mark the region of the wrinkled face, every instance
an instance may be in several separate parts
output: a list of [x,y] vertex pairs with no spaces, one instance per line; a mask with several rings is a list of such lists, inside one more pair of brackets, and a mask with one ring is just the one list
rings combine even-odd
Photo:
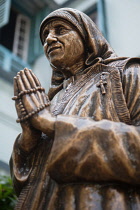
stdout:
[[53,20],[47,24],[43,31],[44,49],[44,51],[47,57],[51,64],[52,64],[58,68],[58,67],[62,68],[69,67],[73,66],[76,63],[80,61],[80,59],[84,59],[84,47],[82,39],[79,34],[74,28],[71,24],[66,21],[61,20],[57,19],[58,20]]

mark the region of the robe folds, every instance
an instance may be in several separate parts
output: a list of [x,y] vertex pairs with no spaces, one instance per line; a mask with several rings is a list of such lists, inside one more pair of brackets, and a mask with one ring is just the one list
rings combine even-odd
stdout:
[[140,209],[140,59],[122,59],[106,63],[97,62],[76,78],[64,81],[63,88],[54,97],[51,102],[51,111],[53,115],[57,116],[57,120],[55,124],[55,135],[54,139],[50,139],[43,133],[39,142],[33,150],[28,153],[22,150],[18,142],[18,136],[15,143],[11,159],[11,168],[12,176],[16,193],[19,195],[18,202],[15,208],[17,210],[99,210],[127,210],[131,209],[135,210]]

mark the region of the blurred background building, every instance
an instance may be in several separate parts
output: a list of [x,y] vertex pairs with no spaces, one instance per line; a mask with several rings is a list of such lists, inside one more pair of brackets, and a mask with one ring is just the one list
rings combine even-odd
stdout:
[[46,91],[49,89],[51,73],[51,69],[48,62],[43,53],[43,50],[39,38],[39,27],[43,18],[52,11],[61,7],[68,7],[75,8],[84,12],[91,17],[94,22],[98,25],[103,34],[119,56],[127,56],[131,57],[140,56],[140,44],[139,40],[140,36],[140,0],[119,0],[115,1],[109,0],[29,0],[0,0],[0,173],[9,173],[9,169],[8,164],[13,145],[16,137],[21,131],[20,127],[16,122],[16,113],[14,103],[11,99],[13,95],[13,78],[17,72],[25,67],[31,68],[39,78]]

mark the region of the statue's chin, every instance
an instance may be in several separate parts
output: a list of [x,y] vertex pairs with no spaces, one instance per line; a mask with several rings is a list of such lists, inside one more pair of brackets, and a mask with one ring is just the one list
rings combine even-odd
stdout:
[[57,69],[64,69],[65,67],[65,58],[64,60],[62,56],[60,57],[56,57],[51,59],[50,62],[51,66]]

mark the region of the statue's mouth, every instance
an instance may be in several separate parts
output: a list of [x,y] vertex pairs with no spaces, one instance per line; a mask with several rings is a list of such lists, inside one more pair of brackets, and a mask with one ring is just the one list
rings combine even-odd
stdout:
[[55,47],[50,47],[47,52],[47,54],[49,54],[53,51],[57,49],[60,49],[62,47],[58,46],[53,46]]

